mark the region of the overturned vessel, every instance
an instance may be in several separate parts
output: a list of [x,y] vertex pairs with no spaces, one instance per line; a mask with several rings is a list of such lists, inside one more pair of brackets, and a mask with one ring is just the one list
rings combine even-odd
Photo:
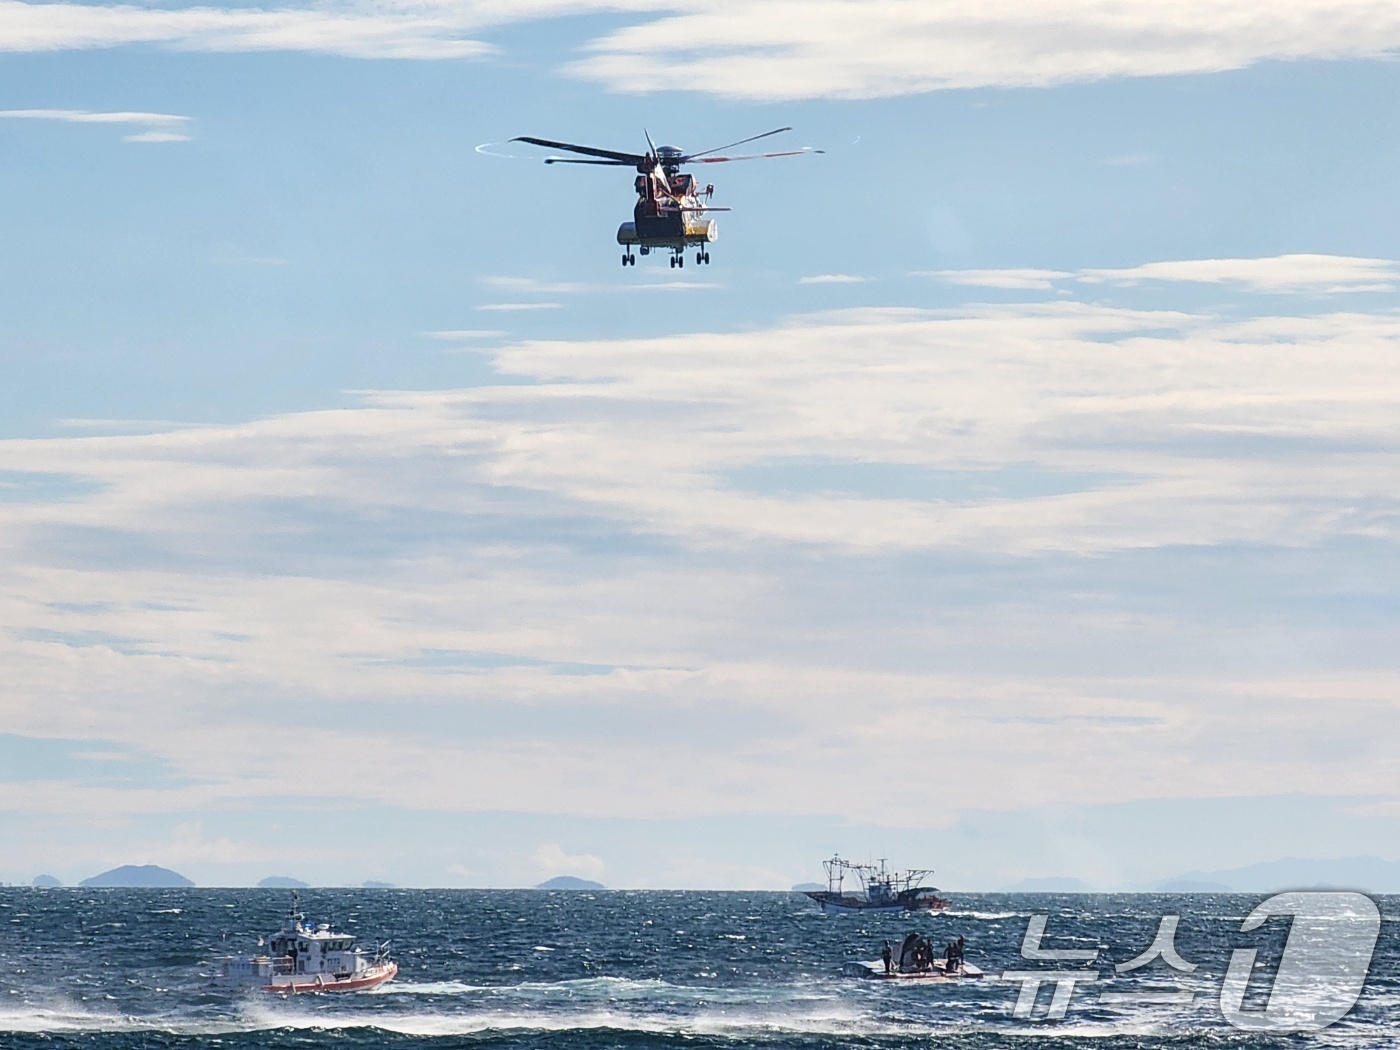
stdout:
[[[919,884],[933,872],[927,869],[889,870],[883,857],[878,865],[853,863],[836,856],[822,863],[827,875],[827,889],[803,891],[826,913],[924,911],[937,911],[947,907],[948,900],[938,896],[936,888]],[[856,885],[849,892],[843,884],[850,877]]]
[[967,962],[965,957],[966,943],[963,936],[948,942],[940,957],[931,941],[912,931],[896,946],[886,941],[879,961],[846,963],[842,970],[846,976],[884,980],[946,983],[981,979],[985,974],[980,968]]
[[292,906],[280,930],[267,939],[267,954],[224,958],[215,981],[223,987],[287,994],[365,991],[394,979],[399,966],[388,957],[387,944],[381,945],[372,955],[355,946],[355,936],[332,931],[328,924],[308,925],[299,911],[295,892]]
[[985,976],[984,971],[970,963],[963,962],[951,967],[945,959],[934,959],[928,969],[884,969],[882,960],[849,962],[843,966],[844,976],[867,979],[935,983],[958,983],[968,980],[979,980]]

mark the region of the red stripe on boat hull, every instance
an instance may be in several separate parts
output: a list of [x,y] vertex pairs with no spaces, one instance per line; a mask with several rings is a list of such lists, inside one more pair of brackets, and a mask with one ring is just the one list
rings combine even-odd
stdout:
[[326,981],[318,975],[314,977],[300,975],[292,981],[284,984],[270,984],[262,986],[262,991],[284,994],[312,994],[361,991],[372,989],[393,979],[399,970],[396,962],[388,962],[384,966],[372,968],[363,977]]

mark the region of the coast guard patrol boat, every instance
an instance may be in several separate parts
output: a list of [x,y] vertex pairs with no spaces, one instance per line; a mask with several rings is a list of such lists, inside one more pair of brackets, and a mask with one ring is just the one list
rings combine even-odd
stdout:
[[293,892],[293,903],[281,929],[267,940],[267,954],[224,959],[215,982],[227,987],[287,994],[361,991],[371,989],[392,980],[398,971],[398,965],[388,957],[386,942],[372,956],[354,946],[355,936],[333,932],[328,924],[309,925],[299,911],[297,897]]

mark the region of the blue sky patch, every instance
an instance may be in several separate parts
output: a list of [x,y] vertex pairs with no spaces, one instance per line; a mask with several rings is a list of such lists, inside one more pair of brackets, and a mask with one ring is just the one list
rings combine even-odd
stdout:
[[0,503],[46,503],[75,500],[99,491],[102,486],[89,480],[65,474],[44,473],[3,470],[0,474]]
[[191,783],[188,778],[176,775],[165,760],[118,742],[97,739],[77,740],[33,737],[0,732],[0,781],[12,783],[31,781],[64,780],[87,785],[131,788],[148,787],[172,788]]

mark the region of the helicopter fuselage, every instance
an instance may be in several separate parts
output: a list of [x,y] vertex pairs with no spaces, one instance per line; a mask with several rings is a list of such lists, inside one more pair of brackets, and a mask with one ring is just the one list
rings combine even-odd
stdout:
[[[636,197],[633,221],[620,224],[617,235],[618,243],[629,249],[636,245],[644,256],[654,250],[672,251],[672,266],[683,265],[683,252],[688,247],[698,247],[697,262],[708,262],[708,253],[703,247],[717,240],[718,222],[703,215],[710,210],[702,201],[693,176],[662,168],[662,174],[650,168],[635,179]],[[625,262],[632,257],[629,252],[623,256]]]

